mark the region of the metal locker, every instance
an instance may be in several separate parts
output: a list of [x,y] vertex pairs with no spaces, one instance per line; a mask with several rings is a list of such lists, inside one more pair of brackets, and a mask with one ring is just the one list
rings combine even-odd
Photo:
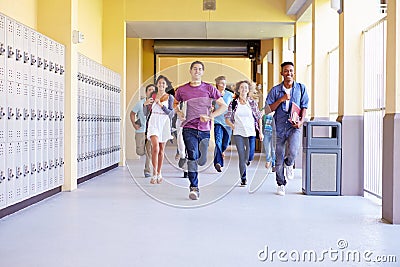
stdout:
[[30,30],[30,58],[29,62],[30,70],[30,83],[31,85],[36,87],[37,85],[37,35],[36,31],[32,30]]
[[62,185],[64,184],[64,164],[65,166],[64,159],[64,140],[65,139],[61,138],[59,140],[59,165],[60,163],[59,168],[59,184]]
[[14,170],[15,176],[15,201],[19,201],[22,199],[23,183],[22,158],[22,146],[21,142],[15,142],[14,144],[13,142],[14,148],[14,162],[15,166]]
[[55,186],[57,186],[61,185],[59,179],[59,172],[60,168],[59,161],[59,142],[58,138],[55,138],[53,143],[54,145],[54,151],[53,155],[54,165],[54,174]]
[[30,107],[29,105],[31,86],[26,84],[23,84],[22,101],[22,107],[21,105],[22,113],[21,123],[22,125],[22,140],[29,140],[30,134],[29,128],[30,122]]
[[48,139],[48,133],[49,127],[48,123],[49,113],[48,114],[49,106],[49,92],[47,88],[43,86],[42,91],[42,108],[43,116],[42,125],[42,129],[43,139]]
[[29,140],[35,140],[36,138],[37,115],[36,100],[36,87],[34,86],[30,86],[29,97],[29,107],[30,113],[28,121],[29,121],[29,132],[30,130]]
[[7,170],[6,179],[7,186],[6,184],[7,192],[7,206],[14,204],[16,196],[15,195],[15,182],[16,176],[15,169],[16,171],[15,156],[15,149],[14,144],[13,142],[9,142],[7,143],[6,152],[6,166]]
[[0,80],[0,143],[6,143],[7,141],[7,137],[8,131],[7,129],[8,121],[7,106],[8,108],[7,101],[7,92],[6,90],[7,86],[5,80]]
[[64,138],[64,93],[65,92],[61,91],[59,93],[59,117],[60,115],[59,122],[59,138]]
[[0,209],[6,207],[7,201],[7,187],[6,189],[7,181],[7,175],[6,156],[6,147],[5,143],[0,142]]
[[15,82],[19,83],[23,83],[23,68],[24,70],[23,61],[23,34],[24,32],[23,25],[18,22],[14,21],[14,42],[15,62]]
[[54,138],[54,133],[53,135],[54,129],[54,92],[52,89],[48,89],[48,138],[50,139]]
[[53,119],[53,136],[54,138],[58,138],[59,134],[59,92],[56,90],[54,90],[53,93],[54,100],[53,111],[53,115],[52,113]]
[[23,176],[22,174],[22,198],[25,199],[29,197],[30,179],[30,161],[29,156],[30,144],[28,140],[22,142],[22,161],[21,163]]
[[6,57],[7,55],[6,51],[7,47],[6,42],[6,17],[1,14],[0,15],[0,80],[6,80]]
[[36,85],[41,88],[42,86],[43,88],[43,40],[44,38],[42,34],[38,33],[36,33],[36,51],[37,55],[36,60],[37,73],[36,80]]
[[12,102],[15,109],[15,141],[19,142],[22,141],[22,135],[23,137],[22,131],[23,111],[23,87],[22,83],[19,83],[15,82],[14,93],[15,98],[11,99],[8,99],[8,102]]
[[6,71],[7,81],[15,81],[15,65],[16,59],[15,61],[14,32],[14,21],[6,16],[6,45],[5,49],[6,61]]
[[29,143],[29,168],[30,172],[29,177],[29,195],[32,196],[36,195],[37,187],[36,178],[37,170],[36,151],[36,141],[34,140],[30,140]]
[[49,154],[48,145],[48,141],[47,139],[43,139],[42,142],[42,164],[43,170],[42,174],[43,190],[46,192],[49,187],[49,174],[48,176],[49,161],[48,152]]
[[37,170],[36,177],[36,193],[38,194],[44,191],[43,182],[43,165],[42,156],[43,158],[42,151],[42,140],[40,139],[38,139],[35,141],[36,145],[35,155],[36,163],[36,172]]
[[54,139],[50,138],[48,140],[48,154],[47,152],[48,158],[48,174],[49,188],[51,189],[55,187],[56,185],[55,177],[54,172],[54,166],[55,168],[54,161]]
[[16,105],[15,83],[11,81],[8,81],[7,84],[7,98],[6,96],[7,102],[7,106],[5,111],[7,119],[7,141],[10,142],[14,142],[16,139],[16,124],[15,103]]
[[30,85],[31,83],[30,78],[31,80],[31,75],[30,71],[31,69],[30,64],[31,60],[30,55],[31,57],[31,31],[32,31],[29,27],[25,26],[23,26],[23,55],[22,59],[23,65],[23,74],[22,72],[23,80],[23,84],[26,85]]
[[42,109],[43,101],[43,89],[39,87],[37,87],[35,88],[36,98],[36,139],[43,139],[43,113]]

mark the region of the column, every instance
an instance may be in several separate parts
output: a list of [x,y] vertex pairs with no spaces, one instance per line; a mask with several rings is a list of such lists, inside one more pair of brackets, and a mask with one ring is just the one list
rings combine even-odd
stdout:
[[397,165],[400,164],[400,80],[399,76],[400,68],[400,44],[399,40],[400,32],[400,23],[398,14],[400,14],[400,0],[389,0],[387,12],[387,58],[386,67],[387,71],[386,82],[386,112],[383,124],[383,149],[382,198],[382,217],[387,221],[394,224],[400,224],[400,170]]

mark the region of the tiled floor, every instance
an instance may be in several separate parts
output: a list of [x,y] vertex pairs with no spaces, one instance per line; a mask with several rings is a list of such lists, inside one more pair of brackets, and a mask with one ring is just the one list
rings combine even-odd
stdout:
[[[301,194],[301,172],[296,169],[296,178],[288,183],[286,197],[277,196],[273,173],[267,176],[263,161],[258,162],[259,157],[249,166],[248,175],[251,184],[245,188],[238,187],[238,170],[236,152],[228,152],[226,165],[222,174],[217,173],[210,165],[200,172],[201,196],[199,201],[188,200],[187,180],[180,177],[183,173],[175,168],[176,163],[172,155],[167,157],[163,173],[165,181],[159,185],[149,185],[149,179],[143,177],[142,160],[129,161],[128,167],[120,167],[82,184],[74,192],[64,192],[0,220],[0,267],[41,267],[68,266],[72,267],[195,266],[392,266],[400,266],[400,226],[381,223],[381,206],[370,199],[359,197],[308,196]],[[398,261],[393,263],[372,262],[380,256],[382,260]]]

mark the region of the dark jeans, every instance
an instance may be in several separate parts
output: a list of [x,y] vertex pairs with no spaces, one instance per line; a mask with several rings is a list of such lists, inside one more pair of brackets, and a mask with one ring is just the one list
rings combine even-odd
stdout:
[[226,130],[226,128],[219,124],[215,124],[214,127],[215,144],[214,159],[214,165],[218,163],[223,167],[224,165],[224,160],[222,156],[222,154],[227,148],[229,144],[231,135],[231,132]]
[[206,164],[207,158],[207,151],[209,143],[210,135],[210,131],[202,131],[194,129],[188,128],[183,128],[183,138],[185,145],[187,154],[188,176],[191,187],[198,187],[198,165],[202,166]]
[[[284,175],[284,163],[288,166],[293,166],[294,162],[300,147],[301,135],[300,129],[293,128],[288,131],[282,136],[277,136],[276,139],[276,166],[275,164],[276,170],[276,181],[279,187],[281,185],[286,185],[286,181]],[[288,150],[285,154],[286,147]],[[286,153],[286,158],[284,157]]]
[[249,142],[249,154],[248,161],[250,162],[254,159],[255,149],[256,141],[256,137],[254,136],[250,136],[249,138],[248,136]]

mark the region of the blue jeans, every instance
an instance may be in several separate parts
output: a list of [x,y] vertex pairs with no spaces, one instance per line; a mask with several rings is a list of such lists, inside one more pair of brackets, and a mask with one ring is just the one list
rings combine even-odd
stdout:
[[273,131],[268,131],[264,130],[263,133],[264,137],[263,142],[264,149],[266,156],[266,162],[271,162],[273,167],[274,165],[275,167],[275,162],[276,158],[275,153],[275,143]]
[[239,158],[239,166],[240,176],[242,180],[246,180],[246,162],[249,157],[250,147],[250,137],[245,137],[238,135],[234,135],[234,139],[236,147],[238,152]]
[[231,131],[227,130],[225,127],[220,124],[215,124],[214,127],[215,144],[214,157],[214,164],[215,166],[218,162],[223,168],[224,164],[224,160],[222,156],[222,154],[227,148],[229,144],[231,136]]
[[248,161],[250,162],[254,159],[255,149],[256,141],[256,137],[254,136],[250,136],[249,138],[248,136],[249,142],[249,152]]
[[[277,135],[276,142],[276,181],[279,187],[281,185],[286,185],[286,181],[284,175],[284,163],[288,166],[292,166],[293,165],[299,149],[300,145],[301,133],[300,129],[292,128],[285,133],[285,134],[281,136]],[[288,150],[285,157],[286,142]]]
[[210,131],[202,131],[194,129],[188,128],[183,128],[183,139],[185,144],[187,156],[188,173],[188,177],[190,182],[190,187],[198,187],[198,165],[202,166],[206,164],[207,158],[207,151],[209,143],[210,135]]

